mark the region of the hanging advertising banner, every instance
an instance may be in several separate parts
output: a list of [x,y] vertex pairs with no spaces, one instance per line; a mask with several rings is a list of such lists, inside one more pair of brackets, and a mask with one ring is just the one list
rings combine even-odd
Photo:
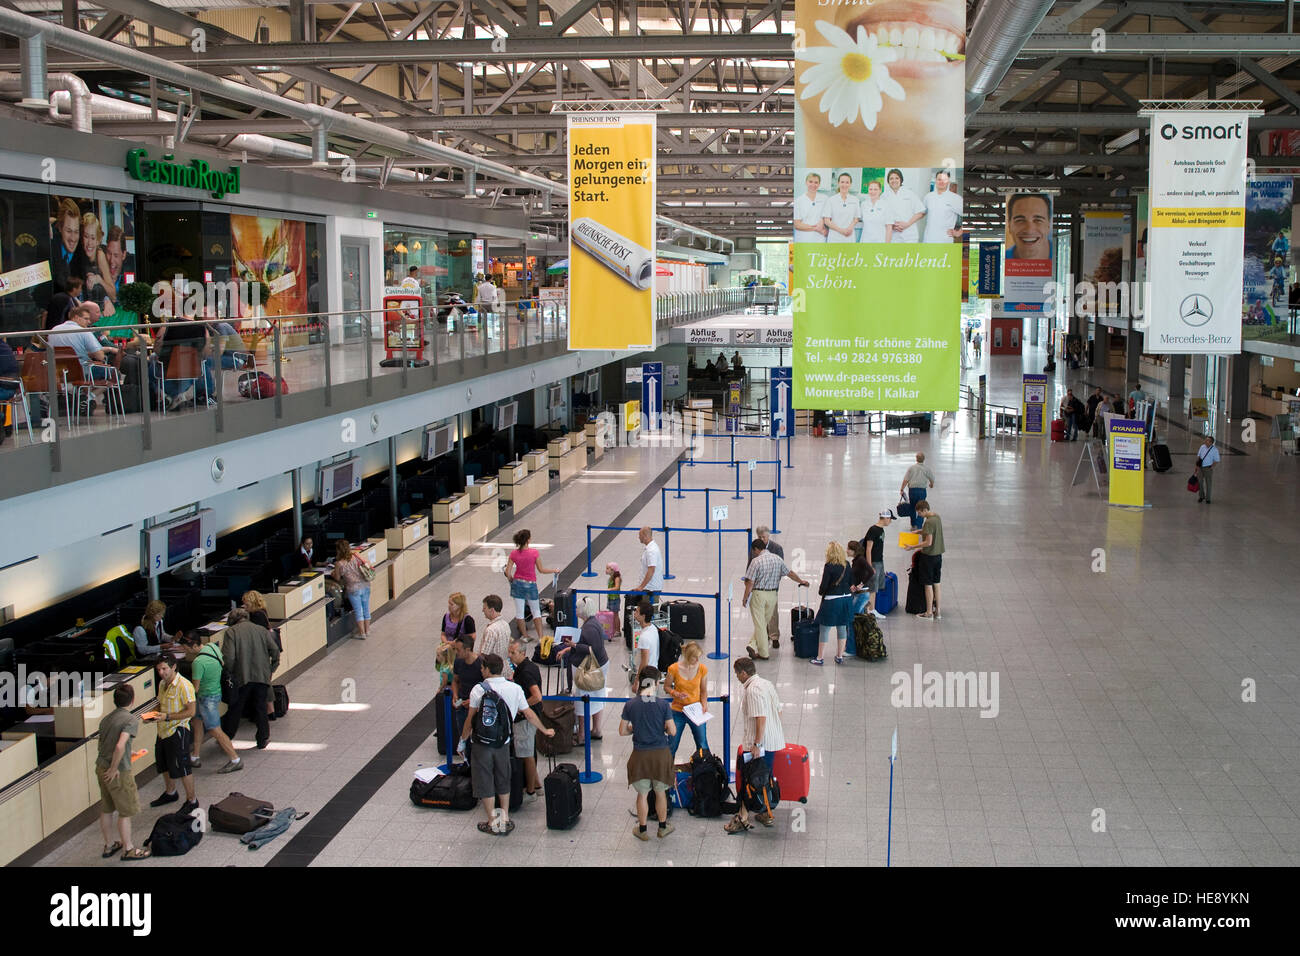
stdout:
[[1151,351],[1172,354],[1235,354],[1241,351],[1240,305],[1242,298],[1247,113],[1239,111],[1188,111],[1160,110],[1152,111],[1147,269],[1151,300],[1147,309],[1147,345]]
[[926,3],[827,4],[818,0],[797,0],[795,8],[796,59],[793,308],[793,401],[796,408],[913,411],[954,410],[957,406],[963,269],[961,173],[963,168],[966,5],[960,0],[938,0]]
[[569,349],[641,350],[654,348],[653,306],[655,265],[656,162],[654,113],[568,113],[568,158],[570,193],[569,245]]
[[978,247],[978,294],[980,299],[1001,297],[1002,260],[1001,243],[995,242],[979,242]]
[[1015,313],[1041,313],[1053,275],[1054,250],[1053,243],[1053,205],[1051,196],[1044,193],[1015,193],[1007,196],[1005,245],[1005,311]]
[[1097,318],[1129,317],[1132,306],[1126,280],[1129,271],[1125,263],[1129,241],[1129,219],[1122,210],[1087,210],[1083,215],[1082,238],[1083,247],[1080,278],[1085,284],[1085,289],[1080,298],[1082,314]]
[[1291,176],[1261,176],[1247,183],[1244,226],[1243,315],[1242,339],[1287,341],[1288,283],[1291,254],[1293,180]]

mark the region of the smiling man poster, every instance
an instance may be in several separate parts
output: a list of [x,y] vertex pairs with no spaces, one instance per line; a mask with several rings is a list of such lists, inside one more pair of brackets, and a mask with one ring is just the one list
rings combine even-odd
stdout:
[[1054,246],[1052,228],[1052,196],[1042,193],[1015,193],[1007,197],[1005,273],[1004,293],[1007,310],[1015,312],[1043,312],[1046,288],[1053,275]]

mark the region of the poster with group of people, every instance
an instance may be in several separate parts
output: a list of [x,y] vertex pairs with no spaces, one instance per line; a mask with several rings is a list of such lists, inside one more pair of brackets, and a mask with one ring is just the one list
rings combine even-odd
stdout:
[[50,215],[49,279],[52,283],[52,293],[68,292],[71,279],[81,280],[80,299],[102,305],[107,301],[115,305],[122,286],[135,271],[135,236],[134,207],[132,203],[68,196],[53,195],[49,197]]
[[828,4],[815,0],[796,2],[795,192],[792,299],[794,303],[793,402],[800,408],[922,411],[955,409],[958,391],[963,251],[960,177],[963,165],[966,5],[960,0],[878,0],[870,4]]

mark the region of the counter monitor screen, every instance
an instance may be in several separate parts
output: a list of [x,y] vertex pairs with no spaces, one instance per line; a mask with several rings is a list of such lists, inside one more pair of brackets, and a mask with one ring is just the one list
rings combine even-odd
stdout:
[[335,469],[332,476],[332,488],[333,498],[337,499],[345,496],[351,492],[353,481],[353,465],[349,464]]
[[196,518],[171,527],[167,531],[167,561],[168,567],[174,567],[191,560],[195,550],[199,549],[201,544],[201,534],[200,519]]

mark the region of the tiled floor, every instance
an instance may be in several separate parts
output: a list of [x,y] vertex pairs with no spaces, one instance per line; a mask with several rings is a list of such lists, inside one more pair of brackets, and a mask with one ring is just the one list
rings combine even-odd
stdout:
[[[1148,510],[1112,510],[1083,482],[1071,487],[1080,445],[1021,439],[975,440],[974,420],[959,412],[952,427],[903,436],[797,439],[778,518],[788,559],[802,549],[806,576],[815,580],[827,541],[860,536],[879,508],[894,505],[901,476],[915,451],[924,450],[939,479],[930,499],[945,521],[944,620],[932,624],[895,611],[885,622],[888,662],[816,668],[793,656],[787,639],[763,672],[778,684],[786,736],[812,751],[813,792],[807,806],[782,804],[775,828],[727,837],[720,821],[677,815],[672,836],[643,845],[633,837],[624,767],[630,745],[608,725],[594,760],[605,781],[584,787],[584,815],[571,832],[545,830],[543,806],[526,804],[506,839],[476,833],[479,815],[417,809],[406,796],[414,768],[439,761],[432,739],[420,747],[317,855],[313,865],[407,865],[525,863],[760,865],[885,864],[891,737],[899,733],[893,792],[892,863],[906,865],[1295,865],[1300,862],[1300,660],[1295,623],[1300,613],[1290,562],[1300,510],[1300,462],[1264,445],[1235,444],[1248,454],[1224,454],[1213,506],[1198,505],[1183,487],[1192,458],[1176,456],[1173,472],[1147,476]],[[197,777],[204,804],[232,789],[317,811],[428,702],[433,686],[433,622],[453,589],[467,591],[473,604],[505,583],[490,570],[490,544],[452,567],[376,623],[371,640],[345,643],[292,685],[290,718],[274,724],[271,749],[249,753],[247,772],[217,779],[215,750]],[[673,449],[620,450],[494,539],[500,545],[518,526],[530,526],[547,562],[564,566],[583,551],[586,523],[607,524],[673,459]],[[977,707],[894,707],[894,674],[910,679],[915,664],[928,672],[971,671],[997,678],[996,716],[982,717]],[[672,538],[673,589],[725,593],[742,571],[738,554],[724,554],[724,582],[716,582],[716,551],[693,534]],[[233,837],[210,833],[183,863],[261,865],[288,844],[289,835],[256,852],[244,851]],[[43,861],[63,865],[98,865],[98,829],[90,828]],[[1019,360],[985,358],[995,395],[1014,396]],[[593,557],[635,569],[639,548],[629,532]],[[672,524],[701,526],[703,502],[673,503]],[[750,628],[735,601],[730,647],[741,653]],[[887,535],[886,565],[906,581],[894,527]],[[1056,384],[1121,383],[1085,369]],[[658,495],[628,524],[659,523]],[[794,594],[788,582],[781,592],[783,634]],[[699,481],[725,482],[726,468],[711,468]],[[347,681],[355,681],[357,705],[341,703]],[[140,815],[136,830],[146,833],[158,811]],[[725,678],[728,662],[710,662],[711,676]],[[627,655],[619,641],[611,646],[616,663]],[[1176,454],[1186,433],[1172,427]],[[717,720],[709,737],[721,750]]]

